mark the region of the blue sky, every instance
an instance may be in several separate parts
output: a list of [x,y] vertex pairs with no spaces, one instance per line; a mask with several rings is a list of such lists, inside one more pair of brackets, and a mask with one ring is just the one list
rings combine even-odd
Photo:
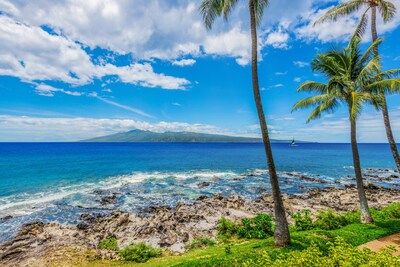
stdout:
[[[228,23],[217,19],[214,30],[206,32],[197,9],[201,1],[125,0],[93,0],[89,1],[67,0],[10,1],[5,0],[0,3],[0,141],[72,141],[129,130],[135,128],[156,131],[191,131],[249,136],[259,136],[258,122],[252,94],[249,60],[250,53],[248,14],[244,0],[234,13]],[[347,115],[343,108],[309,124],[305,123],[309,110],[291,113],[292,104],[306,95],[296,93],[296,88],[305,80],[324,80],[319,74],[311,72],[309,63],[316,54],[332,47],[345,45],[357,22],[358,14],[341,21],[312,27],[312,22],[338,1],[327,0],[271,1],[259,30],[260,61],[259,66],[262,96],[272,138],[283,139],[295,139],[324,142],[349,142]],[[385,25],[379,20],[379,31],[385,40],[381,48],[384,69],[400,68],[400,16]],[[359,141],[364,142],[386,142],[380,113],[366,106],[359,122]],[[395,137],[400,140],[400,106],[399,95],[390,95],[388,101]],[[366,34],[364,46],[370,41],[370,33]],[[392,0],[396,5],[400,11],[400,0]]]

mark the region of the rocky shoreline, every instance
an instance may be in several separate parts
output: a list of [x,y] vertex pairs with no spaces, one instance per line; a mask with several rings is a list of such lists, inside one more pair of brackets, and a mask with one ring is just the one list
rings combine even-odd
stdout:
[[[74,248],[80,251],[92,251],[93,257],[103,259],[117,259],[118,255],[114,252],[98,250],[97,246],[100,241],[111,236],[116,236],[121,247],[133,242],[143,241],[170,251],[174,253],[184,253],[184,244],[198,237],[215,237],[217,233],[216,226],[219,219],[223,216],[235,221],[245,218],[252,217],[258,213],[265,213],[272,214],[273,208],[272,194],[264,194],[253,201],[236,196],[224,197],[218,194],[211,197],[201,196],[191,204],[185,204],[181,203],[174,207],[150,207],[136,215],[115,211],[108,215],[82,214],[78,225],[63,225],[56,223],[48,223],[36,222],[25,225],[13,239],[0,245],[0,262],[2,266],[37,266],[38,260],[41,266],[48,266],[40,260],[65,248]],[[320,210],[332,209],[340,212],[356,210],[358,206],[357,192],[355,186],[346,186],[342,189],[330,187],[322,189],[312,189],[303,194],[284,194],[284,201],[288,215],[304,209],[310,209],[314,214]],[[389,189],[370,184],[366,188],[369,201],[371,208],[380,208],[394,202],[400,202],[400,189]]]

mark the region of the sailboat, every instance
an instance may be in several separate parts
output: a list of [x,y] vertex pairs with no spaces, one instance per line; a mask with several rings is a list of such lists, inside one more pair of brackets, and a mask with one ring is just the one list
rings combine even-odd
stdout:
[[296,142],[295,144],[295,140],[294,137],[290,145],[291,146],[297,146]]

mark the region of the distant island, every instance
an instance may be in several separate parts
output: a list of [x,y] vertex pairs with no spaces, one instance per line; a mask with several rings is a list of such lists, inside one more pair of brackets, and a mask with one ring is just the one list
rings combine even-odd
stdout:
[[[162,133],[135,129],[127,132],[98,137],[80,141],[83,142],[180,142],[187,143],[191,142],[206,143],[216,143],[220,142],[233,143],[261,143],[263,139],[259,138],[233,136],[214,134],[201,133],[193,132],[171,132],[169,131]],[[289,143],[293,140],[280,140],[272,139],[271,142],[280,143]],[[305,141],[295,141],[301,143]]]

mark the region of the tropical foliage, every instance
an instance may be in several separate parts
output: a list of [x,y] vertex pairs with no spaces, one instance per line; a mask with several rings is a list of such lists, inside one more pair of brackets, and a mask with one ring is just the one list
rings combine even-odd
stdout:
[[388,91],[391,92],[399,90],[400,79],[392,77],[399,73],[399,70],[390,70],[385,72],[381,72],[380,61],[378,56],[374,56],[374,49],[382,42],[381,38],[377,40],[362,54],[359,47],[361,41],[358,34],[355,34],[345,49],[332,49],[325,54],[319,54],[311,63],[313,71],[318,71],[324,74],[328,81],[324,83],[313,81],[308,81],[302,84],[298,89],[299,92],[312,92],[318,94],[299,101],[294,105],[293,110],[310,107],[314,107],[314,109],[308,117],[307,122],[321,117],[322,114],[334,112],[342,104],[348,107],[349,114],[350,128],[354,167],[361,209],[361,222],[366,223],[373,223],[372,217],[369,211],[362,178],[360,161],[356,137],[356,122],[360,115],[362,110],[363,104],[368,103],[372,104],[375,108],[379,109],[382,104],[384,95],[380,92]]
[[[377,10],[382,17],[385,24],[394,18],[396,13],[396,8],[394,4],[389,1],[381,0],[351,0],[341,4],[331,9],[323,16],[314,23],[316,24],[321,23],[329,20],[334,21],[342,17],[347,16],[359,10],[364,9],[364,12],[362,16],[356,32],[361,38],[368,24],[368,12],[371,11],[371,28],[373,43],[377,40],[378,36],[377,29]],[[385,92],[382,92],[382,101],[381,106],[386,133],[393,157],[397,167],[398,171],[400,171],[400,155],[394,138],[390,121],[389,113],[386,101]],[[374,55],[377,57],[379,53],[377,45],[374,49]]]

